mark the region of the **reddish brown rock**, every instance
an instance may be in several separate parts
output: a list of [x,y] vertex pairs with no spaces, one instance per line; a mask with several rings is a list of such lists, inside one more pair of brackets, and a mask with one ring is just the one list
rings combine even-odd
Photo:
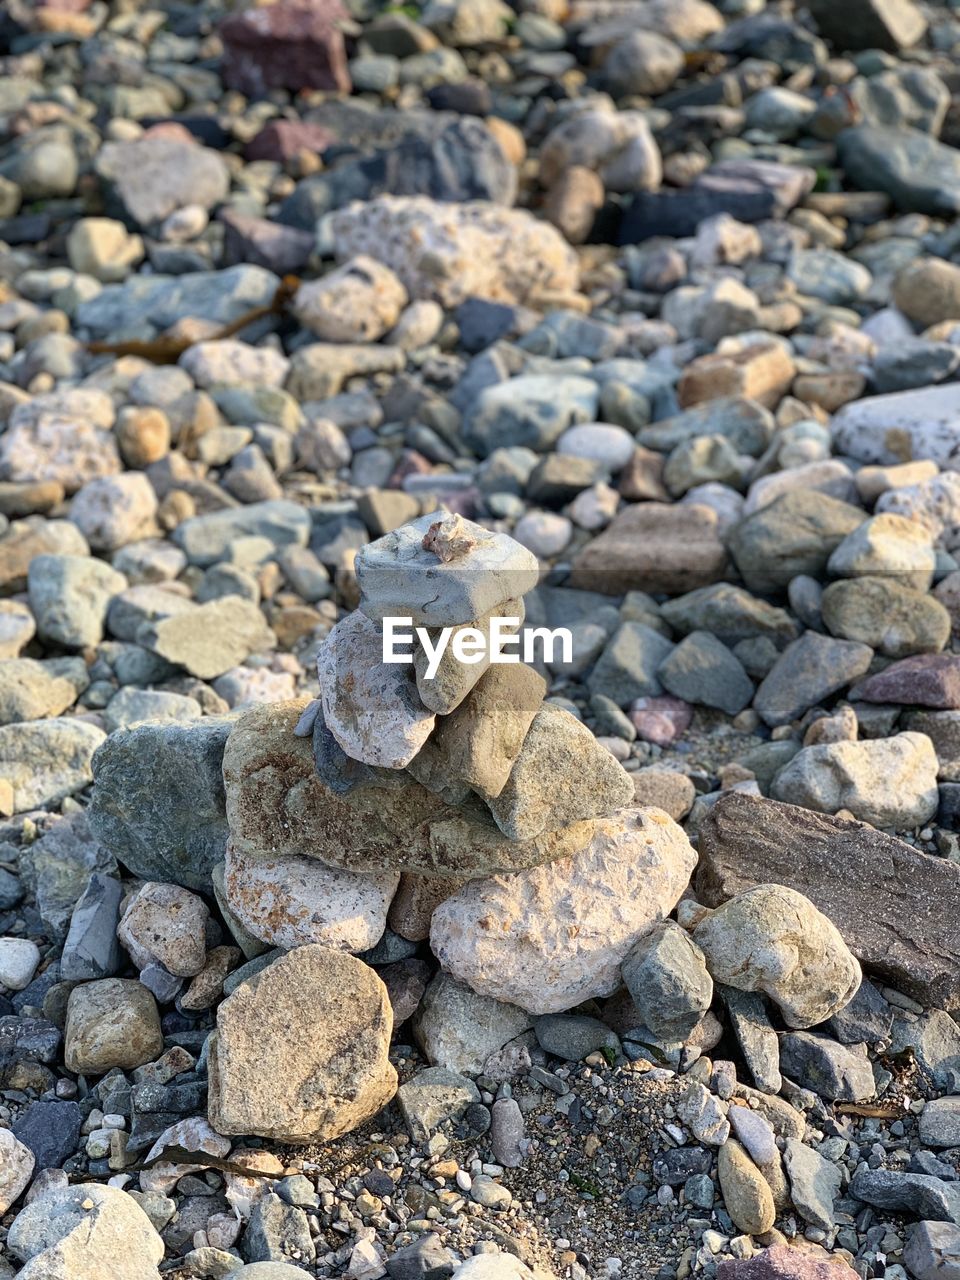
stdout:
[[804,894],[834,924],[862,965],[928,1008],[960,1009],[960,974],[955,959],[960,947],[960,867],[951,861],[921,853],[905,842],[867,825],[817,813],[796,806],[732,791],[722,796],[704,820],[699,833],[699,862],[695,883],[698,899],[711,908],[759,884],[781,884]]
[[246,263],[262,266],[278,275],[295,274],[305,266],[315,246],[315,236],[310,232],[269,220],[243,214],[229,208],[222,210],[217,219],[225,225],[224,250],[224,266]]
[[868,702],[920,705],[940,709],[960,709],[960,656],[947,653],[915,655],[894,663],[882,671],[868,678],[857,689],[858,697]]
[[827,1255],[822,1249],[817,1256],[805,1250],[784,1245],[776,1245],[748,1259],[728,1260],[721,1262],[718,1271],[718,1280],[854,1280],[857,1275],[842,1258]]
[[321,154],[336,141],[335,135],[327,128],[317,123],[282,119],[271,121],[261,129],[243,151],[247,162],[266,160],[282,163],[305,151],[315,154]]
[[219,27],[224,49],[221,71],[225,84],[249,96],[263,96],[272,89],[281,88],[296,91],[307,89],[334,90],[347,93],[351,90],[342,27],[350,18],[339,0],[279,0],[275,4],[230,15]]
[[722,579],[727,563],[726,551],[721,538],[717,515],[712,509],[696,504],[670,504],[647,502],[625,508],[604,532],[592,541],[577,555],[572,567],[571,586],[617,596],[633,589],[654,593],[681,594]]

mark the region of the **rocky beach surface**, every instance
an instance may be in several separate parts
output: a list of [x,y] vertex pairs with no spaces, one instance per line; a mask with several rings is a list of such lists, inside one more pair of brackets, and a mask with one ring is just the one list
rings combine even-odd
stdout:
[[[282,0],[253,7],[200,0],[8,0],[0,9],[0,1280],[959,1280],[960,1231],[960,6],[899,0],[416,0]],[[503,633],[526,661],[460,660],[458,644]],[[384,660],[394,618],[422,630],[403,664]],[[567,633],[570,647],[536,648],[545,631]]]

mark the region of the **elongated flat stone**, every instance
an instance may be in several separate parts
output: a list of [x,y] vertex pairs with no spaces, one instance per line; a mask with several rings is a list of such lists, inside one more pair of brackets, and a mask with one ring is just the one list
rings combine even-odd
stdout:
[[470,521],[461,521],[463,529],[475,545],[445,561],[422,544],[432,525],[443,519],[444,513],[439,511],[413,521],[360,549],[354,564],[362,595],[360,607],[368,617],[378,622],[389,616],[412,618],[414,624],[438,627],[459,625],[482,617],[507,600],[521,597],[536,586],[540,569],[535,555],[506,534],[493,533]]
[[512,872],[574,853],[590,842],[596,824],[587,821],[526,841],[509,840],[497,829],[481,800],[454,808],[404,773],[396,773],[401,785],[389,787],[359,786],[346,795],[335,793],[317,776],[310,739],[295,737],[293,730],[309,699],[301,698],[290,702],[256,705],[238,719],[228,739],[223,758],[223,776],[230,835],[237,848],[256,857],[305,856],[349,871],[377,874],[390,870],[454,879]]

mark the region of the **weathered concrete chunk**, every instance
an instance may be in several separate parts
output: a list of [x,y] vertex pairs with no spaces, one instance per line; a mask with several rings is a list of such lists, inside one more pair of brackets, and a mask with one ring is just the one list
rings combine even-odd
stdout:
[[363,875],[327,866],[316,859],[294,855],[254,857],[228,843],[225,867],[225,889],[228,905],[248,931],[270,945],[287,949],[312,943],[356,953],[365,951],[377,944],[386,926],[387,909],[399,881],[399,872],[385,870],[376,875]]
[[932,742],[923,733],[905,732],[890,737],[860,742],[845,741],[819,744],[802,749],[778,774],[771,789],[776,799],[834,815],[842,808],[874,826],[907,830],[925,823],[936,814],[939,801],[937,782],[938,762]]
[[706,817],[699,831],[700,865],[695,883],[700,900],[713,907],[758,884],[780,883],[805,895],[836,927],[863,967],[929,1007],[960,1008],[960,975],[952,958],[960,947],[960,869],[950,861],[922,853],[905,842],[864,825],[765,799],[732,792],[722,796]]
[[445,969],[480,993],[509,1002],[536,1014],[564,1011],[587,999],[612,994],[620,982],[620,964],[638,938],[671,911],[686,884],[696,857],[681,829],[660,810],[629,810],[595,823],[595,836],[582,853],[527,872],[472,881],[435,908],[431,929],[431,946]]

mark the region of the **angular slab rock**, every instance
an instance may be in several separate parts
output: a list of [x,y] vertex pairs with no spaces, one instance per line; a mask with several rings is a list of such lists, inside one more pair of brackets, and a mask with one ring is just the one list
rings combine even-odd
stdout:
[[948,653],[915,655],[894,663],[864,681],[857,689],[857,697],[869,702],[911,704],[945,710],[960,709],[960,656]]
[[507,784],[526,737],[541,707],[547,686],[542,677],[528,665],[492,665],[460,705],[439,721],[431,743],[435,747],[447,782],[461,781],[487,800],[498,798]]
[[667,920],[655,926],[638,941],[623,962],[621,975],[645,1024],[659,1037],[671,1041],[684,1041],[710,1007],[713,994],[713,982],[708,972],[703,954],[687,933],[675,922]]
[[[455,627],[433,675],[428,677],[428,656],[423,646],[418,643],[414,650],[414,668],[419,696],[424,706],[442,716],[447,716],[455,711],[490,668],[490,649],[480,655],[480,661],[465,664],[457,657],[454,647],[457,632],[463,629]],[[517,624],[503,629],[509,634],[514,634],[524,621],[525,611],[522,600],[512,600],[499,605],[493,612],[468,625],[489,637],[491,618],[515,619]],[[435,647],[441,633],[439,629],[431,629],[431,640]]]
[[359,762],[383,768],[400,769],[409,764],[434,729],[435,715],[420,703],[411,666],[384,662],[384,639],[380,627],[359,611],[347,616],[332,629],[318,654],[317,667],[325,725],[349,757]]
[[759,687],[754,702],[754,708],[769,726],[787,725],[810,708],[816,706],[866,673],[873,656],[872,651],[867,645],[827,637],[815,631],[806,631],[801,637],[790,644],[778,658]]
[[693,940],[702,951],[708,970],[716,981],[744,991],[762,991],[777,1004],[788,1026],[803,1028],[819,1024],[847,1005],[862,981],[860,968],[835,926],[802,894],[777,884],[762,884],[729,900],[699,921],[693,931]]
[[474,807],[453,808],[404,773],[398,787],[359,786],[347,795],[336,794],[317,777],[310,740],[296,737],[293,730],[309,702],[308,698],[253,707],[239,718],[228,740],[222,763],[230,836],[237,849],[254,857],[302,855],[348,871],[379,874],[386,870],[414,872],[448,879],[515,871],[584,849],[594,833],[594,824],[587,821],[524,843],[509,840],[496,828],[479,799]]
[[251,654],[265,652],[276,646],[276,636],[267,625],[258,605],[252,601],[229,595],[141,626],[137,632],[137,642],[172,663],[183,666],[190,674],[205,680],[212,679],[243,663]]
[[700,865],[695,883],[699,899],[713,907],[756,885],[775,881],[807,896],[835,926],[860,964],[928,1008],[960,1008],[960,977],[954,959],[960,948],[960,868],[950,861],[921,853],[905,842],[857,822],[830,817],[768,799],[732,792],[723,795],[702,823],[699,833]]
[[385,930],[387,910],[400,879],[399,872],[385,870],[376,875],[363,875],[327,866],[316,859],[298,856],[254,857],[228,843],[224,874],[226,899],[231,911],[251,934],[270,945],[288,950],[313,943],[354,953],[366,951],[377,943]]
[[830,1101],[863,1101],[875,1096],[876,1086],[871,1063],[864,1045],[848,1046],[839,1044],[831,1038],[816,1035],[806,1031],[794,1031],[781,1036],[781,1067],[784,1075],[802,1088],[811,1089],[824,1099]]
[[352,956],[312,944],[290,952],[241,985],[218,1008],[216,1032],[209,1038],[209,1123],[221,1134],[255,1135],[286,1142],[328,1141],[348,1132],[380,1110],[396,1093],[397,1077],[388,1055],[393,1019],[386,988],[373,970]]
[[923,824],[935,815],[939,804],[937,754],[930,739],[921,733],[905,732],[886,739],[825,743],[804,748],[777,774],[771,789],[773,798],[825,813],[846,809],[860,820],[882,828],[908,829]]
[[853,1176],[849,1189],[852,1196],[878,1209],[908,1212],[921,1218],[937,1222],[950,1222],[960,1227],[960,1182],[944,1182],[939,1178],[923,1174],[882,1169],[861,1168]]
[[492,533],[471,521],[460,521],[461,545],[451,547],[446,559],[422,545],[431,528],[446,518],[440,510],[407,524],[360,549],[354,564],[361,593],[360,609],[376,623],[389,616],[410,617],[415,625],[442,627],[468,623],[491,612],[507,600],[518,599],[536,586],[539,574],[538,560],[529,550],[505,534]]
[[480,1075],[488,1058],[510,1041],[523,1034],[531,1025],[530,1015],[518,1007],[476,992],[447,974],[439,972],[427,988],[413,1022],[414,1037],[423,1050],[430,1064],[463,1074]]
[[620,963],[639,937],[670,912],[685,888],[696,859],[683,830],[660,810],[626,810],[595,824],[595,834],[588,847],[574,857],[511,876],[499,876],[471,882],[436,908],[431,923],[431,947],[445,969],[478,992],[511,1003],[536,1014],[565,1011],[588,999],[611,995],[620,984]]
[[717,1272],[718,1280],[852,1280],[859,1274],[836,1255],[827,1258],[815,1257],[800,1248],[781,1244],[765,1249],[748,1259],[721,1261]]
[[727,557],[716,512],[706,506],[690,503],[667,504],[644,502],[628,506],[616,516],[609,526],[578,553],[573,562],[570,583],[574,587],[616,595],[635,590],[674,595],[692,591],[716,582],[723,577],[727,567]]
[[609,752],[600,746],[590,730],[563,708],[547,703],[542,705],[534,718],[507,781],[501,792],[487,803],[499,828],[510,839],[524,841],[587,819],[601,817],[633,801],[633,780]]
[[232,718],[212,717],[191,724],[153,723],[113,733],[93,756],[94,791],[88,812],[91,830],[104,845],[138,877],[180,883],[192,889],[209,889],[211,869],[223,859],[228,833],[221,765]]

